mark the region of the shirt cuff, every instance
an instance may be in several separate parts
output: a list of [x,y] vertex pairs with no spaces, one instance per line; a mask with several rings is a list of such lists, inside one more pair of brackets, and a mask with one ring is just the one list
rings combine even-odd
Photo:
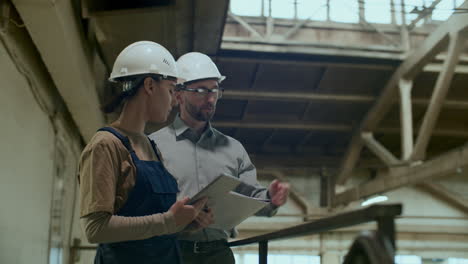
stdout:
[[268,200],[270,200],[269,204],[266,206],[264,208],[265,211],[267,216],[270,217],[276,214],[278,210],[279,206],[274,205],[271,201],[271,197],[269,193],[269,190],[267,190],[266,195]]

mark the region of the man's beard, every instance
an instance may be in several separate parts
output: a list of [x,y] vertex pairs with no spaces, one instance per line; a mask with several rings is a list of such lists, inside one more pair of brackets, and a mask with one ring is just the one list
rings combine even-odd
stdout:
[[[214,115],[216,108],[216,107],[217,106],[208,104],[198,108],[194,105],[193,105],[188,102],[187,102],[185,108],[192,118],[193,118],[198,121],[210,121]],[[207,112],[203,112],[202,109],[206,107],[210,107],[211,106],[212,107],[212,111]]]

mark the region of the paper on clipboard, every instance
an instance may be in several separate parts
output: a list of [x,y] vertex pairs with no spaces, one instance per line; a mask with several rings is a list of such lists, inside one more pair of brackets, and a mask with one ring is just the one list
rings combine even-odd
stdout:
[[212,207],[214,214],[214,224],[210,225],[211,228],[216,228],[224,230],[229,230],[239,224],[247,218],[253,215],[268,204],[269,200],[258,199],[254,197],[246,196],[232,191],[220,198],[220,200],[216,201]]
[[228,175],[224,174],[219,176],[213,181],[190,199],[189,204],[193,204],[198,200],[204,197],[208,197],[207,206],[213,209],[214,219],[215,223],[208,227],[225,230],[229,230],[242,222],[248,217],[254,214],[269,203],[269,200],[264,200],[253,197],[246,196],[233,191],[238,185],[242,183],[239,179]]
[[188,204],[193,204],[198,200],[204,197],[208,197],[208,201],[207,206],[211,207],[215,201],[220,199],[220,197],[224,196],[231,191],[237,187],[241,182],[238,178],[233,177],[226,174],[222,174],[205,187],[189,200]]

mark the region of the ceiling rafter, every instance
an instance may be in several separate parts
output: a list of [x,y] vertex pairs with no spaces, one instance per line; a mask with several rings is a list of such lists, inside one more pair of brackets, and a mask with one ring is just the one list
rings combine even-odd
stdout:
[[[249,115],[249,119],[240,121],[214,121],[213,124],[215,127],[228,128],[242,128],[265,129],[274,129],[297,130],[322,131],[328,131],[350,133],[353,129],[353,125],[330,123],[304,122],[302,121],[295,122],[265,121],[260,121],[262,116]],[[441,129],[435,129],[432,135],[452,137],[468,138],[468,132],[461,128]],[[399,127],[381,127],[375,130],[377,133],[388,134],[398,134],[401,132]]]
[[468,214],[468,200],[457,194],[452,191],[444,186],[440,184],[431,182],[425,182],[417,185],[417,187],[439,199],[453,206],[462,211],[466,214]]

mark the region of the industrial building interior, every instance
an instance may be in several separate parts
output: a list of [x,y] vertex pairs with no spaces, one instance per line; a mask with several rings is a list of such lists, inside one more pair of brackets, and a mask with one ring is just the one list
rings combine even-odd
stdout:
[[[136,0],[0,0],[0,73],[2,84],[0,102],[2,154],[0,160],[0,263],[93,263],[96,245],[88,243],[79,225],[77,163],[81,152],[96,130],[116,117],[99,111],[105,97],[114,92],[107,80],[115,58],[124,47],[138,40],[149,40],[162,44],[177,58],[190,51],[198,51],[209,55],[227,78],[222,84],[225,90],[211,124],[222,132],[238,140],[244,145],[257,169],[258,180],[266,186],[273,178],[289,182],[291,190],[288,202],[272,218],[252,217],[238,226],[239,236],[233,240],[232,247],[238,264],[265,263],[388,263],[378,259],[388,256],[397,264],[468,264],[468,147],[464,144],[468,138],[468,1],[458,0]],[[364,232],[378,229],[391,247],[378,248],[379,242]],[[270,235],[271,241],[235,245],[236,241],[246,240]],[[354,255],[364,254],[371,262],[360,262]],[[147,128],[149,134],[165,125],[155,124]],[[381,201],[369,207],[370,199]]]

